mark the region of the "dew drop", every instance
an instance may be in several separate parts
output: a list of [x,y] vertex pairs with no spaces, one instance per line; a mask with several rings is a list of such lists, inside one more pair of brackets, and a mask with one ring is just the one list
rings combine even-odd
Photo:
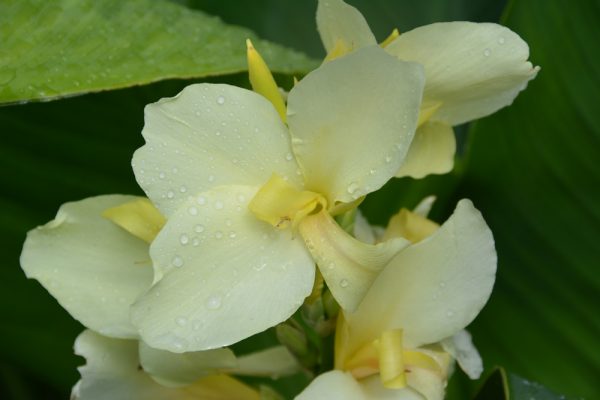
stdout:
[[182,185],[179,190],[180,190],[181,193],[185,193],[187,191],[187,187],[184,185]]
[[188,208],[188,213],[193,216],[197,215],[198,213],[198,209],[196,207],[192,206]]
[[181,234],[180,239],[180,243],[183,245],[185,245],[189,243],[189,239],[188,235],[184,234]]
[[372,175],[374,175],[376,172],[376,170],[374,169],[372,169],[368,172]]
[[240,203],[244,203],[246,199],[246,198],[243,194],[239,194],[237,197],[238,202]]
[[356,182],[352,182],[348,185],[347,190],[347,191],[350,195],[351,194],[355,193],[358,188],[358,184]]
[[442,282],[439,283],[439,285],[442,289],[443,288],[446,286],[446,283],[442,281]]
[[213,175],[209,175],[208,180],[210,182],[214,182],[215,178],[215,176]]
[[165,178],[165,174],[166,173],[162,172],[160,173],[159,174],[159,179],[163,179]]
[[502,45],[505,43],[505,38],[503,37],[499,37],[498,39],[498,43]]
[[340,287],[344,288],[348,287],[349,283],[348,280],[344,279],[341,279],[339,283]]
[[392,157],[388,156],[387,157],[386,155],[385,160],[386,163],[390,163],[392,159]]
[[193,246],[196,247],[200,244],[200,242],[198,238],[193,238],[192,243]]
[[221,239],[223,237],[223,233],[221,231],[217,231],[216,233],[215,231],[215,238],[217,239]]
[[174,198],[174,192],[170,190],[170,191],[167,192],[167,198],[171,199]]
[[291,153],[287,153],[285,157],[285,158],[287,161],[291,161],[293,159],[293,155]]
[[225,103],[225,99],[224,96],[218,96],[216,102],[218,103],[216,104],[223,105]]
[[216,295],[214,295],[209,297],[206,301],[206,308],[210,310],[215,310],[221,307],[221,297]]
[[172,169],[172,173],[174,173],[174,174],[178,173],[178,169],[177,167],[173,167]]
[[224,205],[222,201],[216,201],[215,204],[215,209],[219,210],[223,209]]
[[454,312],[452,310],[448,310],[446,314],[448,318],[449,317],[453,317],[454,316]]
[[206,203],[206,198],[203,196],[198,196],[196,202],[200,205],[205,205]]
[[230,236],[228,237],[232,239],[236,238],[237,234],[235,233],[237,232],[231,231],[228,236]]
[[485,57],[489,57],[491,54],[491,49],[487,48],[486,48],[483,53],[483,54]]
[[205,227],[203,225],[199,224],[195,226],[194,229],[195,232],[200,233],[204,231],[205,229]]
[[184,262],[181,256],[177,255],[173,257],[172,261],[172,265],[176,267],[182,267],[184,264]]
[[184,317],[177,317],[175,321],[177,325],[184,327],[187,323],[187,319]]

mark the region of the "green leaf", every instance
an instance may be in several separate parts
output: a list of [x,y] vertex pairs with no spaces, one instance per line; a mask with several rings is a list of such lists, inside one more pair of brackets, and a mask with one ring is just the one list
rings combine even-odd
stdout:
[[306,73],[317,65],[300,53],[260,40],[249,30],[224,24],[217,18],[162,0],[54,0],[7,0],[0,2],[0,103],[50,99],[85,93],[133,86],[170,78],[196,78],[234,73],[246,70],[245,39],[251,38],[272,69],[277,72],[292,74]]
[[538,383],[531,382],[513,374],[508,373],[502,368],[496,368],[490,375],[474,398],[474,400],[565,400],[568,398],[563,395],[557,395]]
[[555,391],[593,399],[599,397],[598,375],[600,370],[598,294],[600,290],[599,260],[600,254],[597,241],[600,236],[600,170],[598,164],[600,137],[600,114],[597,109],[600,83],[600,30],[600,9],[594,0],[579,1],[576,8],[562,2],[548,2],[543,0],[513,1],[504,22],[523,37],[531,47],[531,59],[543,68],[539,75],[510,107],[476,124],[473,130],[468,163],[459,196],[471,197],[488,222],[495,236],[499,260],[496,288],[489,303],[472,327],[475,342],[487,365],[502,365],[520,375],[542,383]]

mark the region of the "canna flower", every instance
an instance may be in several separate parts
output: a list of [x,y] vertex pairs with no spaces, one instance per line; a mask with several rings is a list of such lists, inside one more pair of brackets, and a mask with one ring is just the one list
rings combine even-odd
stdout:
[[[296,372],[299,368],[292,355],[282,345],[238,358],[228,347],[189,353],[171,353],[153,348],[139,340],[139,335],[129,316],[131,304],[152,286],[153,271],[149,255],[149,245],[164,223],[164,218],[148,200],[140,197],[119,195],[105,195],[64,204],[59,210],[54,220],[29,232],[21,256],[21,264],[28,277],[37,279],[73,317],[90,329],[81,334],[76,343],[76,352],[88,358],[88,365],[81,369],[83,379],[74,389],[75,398],[92,399],[143,398],[143,394],[156,390],[161,396],[151,398],[193,398],[189,397],[171,397],[169,389],[158,386],[175,387],[194,385],[182,392],[204,393],[203,390],[217,390],[212,387],[220,382],[244,393],[251,390],[224,373],[247,375],[286,375]],[[225,391],[220,398],[226,399],[229,392]],[[149,376],[157,382],[150,382]],[[238,398],[257,398],[250,396]]]
[[316,378],[298,398],[299,400],[340,399],[362,400],[373,399],[416,399],[439,400],[444,399],[444,390],[454,357],[471,378],[477,378],[482,370],[482,363],[468,333],[463,330],[476,316],[489,298],[495,278],[496,256],[492,234],[480,214],[468,200],[461,200],[454,213],[441,227],[418,213],[404,210],[392,218],[383,236],[393,236],[401,233],[413,243],[396,255],[380,274],[355,312],[342,312],[339,317],[335,341],[335,370],[323,374]]
[[137,181],[167,221],[149,249],[155,271],[154,286],[133,304],[131,318],[144,341],[153,347],[176,352],[200,350],[229,345],[290,318],[310,293],[315,281],[315,262],[341,308],[354,310],[381,269],[408,242],[400,237],[377,245],[361,243],[342,230],[332,217],[356,206],[365,195],[378,189],[397,172],[404,160],[416,126],[424,79],[420,65],[399,61],[374,45],[329,62],[306,76],[287,95],[287,105],[272,98],[280,96],[269,72],[249,45],[250,73],[253,86],[264,95],[228,85],[198,84],[189,86],[176,96],[147,106],[143,133],[146,144],[135,153],[133,163]]
[[[211,360],[199,360],[189,356],[184,359],[185,354],[172,354],[166,355],[159,351],[156,355],[148,354],[148,349],[140,346],[139,342],[135,340],[117,339],[105,337],[87,329],[75,341],[75,353],[86,358],[87,364],[79,368],[81,378],[73,388],[71,398],[77,400],[151,399],[160,400],[187,400],[200,399],[223,400],[258,400],[262,398],[259,391],[235,378],[223,373],[208,373],[203,376],[192,375],[196,378],[180,385],[167,380],[166,386],[164,378],[147,373],[148,369],[158,369],[168,372],[167,377],[174,375],[178,378],[189,376],[191,367],[198,369],[200,363]],[[174,361],[173,357],[180,358]]]
[[[397,177],[408,176],[419,178],[432,173],[439,174],[448,172],[452,169],[456,144],[452,127],[490,114],[512,103],[515,98],[537,74],[539,67],[535,67],[528,61],[529,47],[518,35],[507,28],[493,23],[445,22],[422,26],[400,35],[396,29],[381,45],[388,53],[402,60],[418,62],[425,68],[425,86],[416,135],[403,165],[397,172]],[[327,61],[363,47],[376,44],[376,40],[364,18],[358,10],[340,0],[319,0],[317,15],[317,26],[327,53]]]

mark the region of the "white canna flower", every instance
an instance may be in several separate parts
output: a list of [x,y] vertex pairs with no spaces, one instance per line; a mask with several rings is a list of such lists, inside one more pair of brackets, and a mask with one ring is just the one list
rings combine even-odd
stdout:
[[[149,381],[148,376],[164,386],[177,387],[194,384],[194,393],[199,393],[213,382],[229,383],[236,387],[235,379],[222,374],[227,373],[258,376],[287,375],[298,371],[299,367],[292,355],[281,345],[254,354],[238,357],[229,349],[223,348],[187,353],[171,353],[153,348],[141,341],[136,328],[131,324],[129,316],[131,304],[151,287],[153,271],[149,254],[149,245],[164,223],[164,219],[148,200],[140,197],[119,195],[105,195],[64,204],[59,210],[54,220],[29,232],[21,255],[21,264],[28,277],[37,279],[75,319],[103,336],[87,330],[77,340],[76,351],[88,359],[88,365],[82,369],[82,380],[73,391],[85,399],[147,398],[141,395],[157,390],[155,399],[188,398],[193,397],[168,397],[174,392]],[[220,398],[230,398],[226,390]],[[204,384],[196,384],[201,377]],[[139,362],[143,370],[137,368]]]
[[[417,178],[433,173],[446,173],[452,169],[456,144],[452,127],[490,114],[512,103],[515,98],[537,74],[539,67],[535,67],[528,61],[529,47],[518,35],[507,28],[494,23],[444,22],[422,26],[400,35],[396,30],[381,45],[386,51],[402,60],[418,62],[424,66],[426,81],[417,132],[405,161],[396,176],[411,176]],[[358,10],[340,0],[319,0],[317,15],[317,26],[328,55],[326,61],[360,48],[376,44],[376,40],[364,18]]]
[[480,214],[468,200],[461,200],[454,213],[441,227],[421,215],[404,210],[393,218],[384,235],[394,235],[401,232],[414,243],[397,254],[380,274],[355,312],[340,313],[336,332],[335,369],[316,378],[302,394],[298,396],[298,400],[328,400],[413,399],[442,400],[453,356],[471,378],[477,378],[482,370],[481,361],[468,333],[463,330],[476,316],[489,298],[495,278],[496,256],[492,234]]
[[132,318],[143,339],[151,346],[177,352],[207,349],[228,345],[268,328],[290,317],[310,293],[314,282],[316,262],[337,301],[346,309],[355,309],[381,268],[407,241],[400,238],[376,245],[360,243],[341,229],[332,218],[335,214],[356,206],[363,196],[379,188],[395,174],[404,160],[416,126],[423,84],[422,68],[417,64],[401,62],[376,46],[370,46],[324,65],[297,83],[287,96],[287,111],[254,92],[227,85],[199,84],[187,87],[178,96],[147,106],[143,134],[147,143],[134,154],[133,164],[138,182],[155,205],[167,218],[166,224],[151,245],[150,252],[155,270],[155,285],[133,305]]

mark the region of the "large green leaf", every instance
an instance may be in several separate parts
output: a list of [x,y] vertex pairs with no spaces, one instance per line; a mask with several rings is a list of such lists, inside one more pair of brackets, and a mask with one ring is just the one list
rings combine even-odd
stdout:
[[576,5],[538,0],[512,2],[504,22],[523,37],[531,47],[531,59],[542,67],[540,74],[519,97],[513,106],[476,124],[473,130],[468,163],[460,194],[473,198],[490,225],[496,239],[499,261],[497,284],[490,302],[473,326],[474,337],[487,365],[500,364],[520,375],[542,383],[555,391],[594,399],[600,397],[600,361],[598,295],[600,291],[600,253],[597,241],[600,236],[600,115],[597,109],[600,84],[600,45],[596,38],[600,37],[600,8],[595,0],[578,1]]
[[224,24],[217,18],[162,0],[52,0],[3,0],[0,5],[0,103],[53,98],[143,84],[169,78],[195,78],[240,72],[246,69],[245,38],[251,38],[274,71],[285,73],[304,73],[315,67],[315,63],[300,53],[260,40],[249,30]]

